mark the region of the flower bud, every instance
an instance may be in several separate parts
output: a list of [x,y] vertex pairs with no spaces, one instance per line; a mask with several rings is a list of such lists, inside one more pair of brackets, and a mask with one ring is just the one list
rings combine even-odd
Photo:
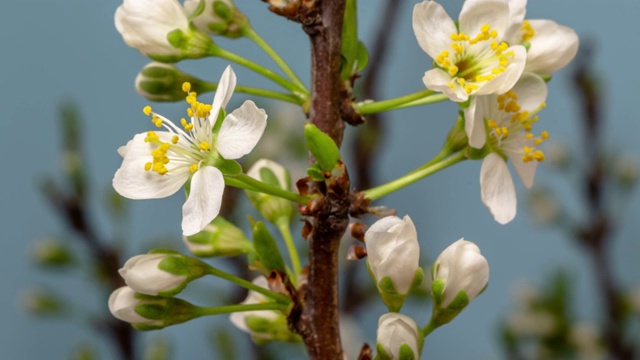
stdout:
[[[265,343],[271,341],[277,341],[298,342],[302,339],[296,334],[291,332],[288,327],[286,315],[280,312],[272,310],[259,310],[255,311],[235,312],[230,315],[230,321],[238,328],[250,334],[253,341],[259,344]],[[247,298],[240,304],[259,304],[271,301],[261,294],[250,290]],[[259,277],[253,280],[253,283],[262,287],[268,288],[267,278]]]
[[199,58],[207,55],[213,43],[209,37],[204,33],[192,26],[182,5],[176,0],[124,0],[123,4],[118,7],[115,14],[115,25],[126,43],[152,59],[164,62],[176,62],[185,58]]
[[[291,201],[268,194],[246,190],[247,196],[251,202],[262,215],[269,221],[273,223],[285,220],[287,225],[293,212]],[[265,159],[260,159],[248,170],[247,175],[273,186],[276,186],[289,191],[291,190],[291,186],[290,175],[287,169],[273,161]]]
[[[245,15],[237,9],[232,0],[204,0],[204,11],[193,19],[194,25],[203,31],[214,35],[225,36],[231,38],[237,38],[243,35],[243,29],[250,24]],[[201,0],[186,0],[184,3],[185,10],[189,13],[193,13],[199,6]]]
[[69,248],[60,241],[52,238],[47,238],[38,241],[32,249],[32,256],[35,262],[39,265],[58,268],[66,267],[73,264],[75,262],[72,254]]
[[206,274],[206,265],[196,259],[193,259],[178,253],[168,252],[166,253],[152,253],[135,256],[129,259],[119,271],[126,284],[139,293],[149,295],[172,296],[183,290],[189,282],[201,277]]
[[367,266],[387,307],[392,311],[398,311],[401,307],[407,294],[415,285],[420,283],[422,279],[422,271],[419,267],[419,257],[420,251],[415,226],[408,215],[401,219],[395,216],[388,216],[377,221],[365,232],[365,240],[367,255]]
[[383,360],[402,359],[419,359],[422,342],[422,337],[414,320],[407,316],[397,313],[388,313],[381,316],[379,320],[377,332],[377,359]]
[[109,298],[108,304],[109,309],[113,316],[119,319],[131,323],[137,330],[153,330],[184,322],[194,318],[198,316],[196,309],[193,305],[183,300],[176,298],[151,296],[137,293],[131,287],[125,286],[114,290]]
[[151,101],[162,102],[179,101],[185,99],[185,93],[181,86],[186,82],[190,82],[192,91],[200,93],[204,90],[200,80],[179,70],[176,66],[169,64],[154,61],[148,64],[140,71],[135,80],[135,87],[137,92]]
[[436,323],[443,324],[450,321],[479,294],[486,288],[489,278],[489,266],[487,260],[482,256],[478,247],[472,242],[460,239],[445,249],[438,257],[432,268],[432,293],[434,300],[434,316]]
[[218,216],[200,232],[191,236],[183,236],[183,240],[191,253],[199,257],[230,256],[235,256],[247,253],[253,251],[253,246],[240,229],[220,216]]
[[26,311],[32,314],[42,316],[48,316],[59,315],[63,313],[65,309],[65,304],[59,297],[59,296],[48,290],[40,288],[35,288],[26,290],[20,294],[20,305],[24,307]]

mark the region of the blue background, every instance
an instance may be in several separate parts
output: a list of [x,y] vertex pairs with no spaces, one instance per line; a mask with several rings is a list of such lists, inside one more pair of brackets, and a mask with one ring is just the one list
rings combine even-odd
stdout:
[[[96,203],[121,162],[115,150],[137,133],[149,129],[148,119],[139,111],[148,102],[136,94],[132,82],[147,59],[125,45],[113,24],[113,14],[120,1],[51,0],[5,0],[0,15],[0,133],[3,158],[1,207],[0,275],[2,279],[0,345],[4,358],[19,359],[64,358],[78,342],[89,341],[99,336],[78,325],[34,319],[20,310],[18,293],[30,284],[52,284],[93,312],[105,310],[107,295],[88,285],[84,276],[60,278],[34,270],[27,260],[32,241],[49,233],[63,233],[63,229],[34,187],[38,177],[59,171],[57,112],[60,101],[70,99],[79,104],[86,119],[84,145]],[[517,219],[505,226],[497,225],[479,199],[479,162],[465,162],[389,197],[385,204],[398,210],[399,215],[410,214],[419,230],[424,258],[433,259],[448,245],[462,236],[477,243],[491,264],[490,287],[453,322],[432,334],[425,342],[423,359],[489,359],[501,356],[495,326],[510,308],[513,285],[526,278],[536,282],[560,265],[571,270],[578,282],[577,310],[585,319],[596,320],[597,295],[588,278],[593,272],[578,249],[555,232],[537,227],[525,213],[521,202]],[[534,0],[528,5],[527,18],[548,18],[575,29],[582,39],[591,39],[597,46],[596,66],[605,87],[606,146],[638,155],[640,144],[636,139],[640,129],[636,107],[640,74],[637,70],[639,29],[636,25],[640,3],[629,0]],[[386,143],[375,170],[380,183],[416,167],[436,153],[455,116],[456,105],[447,103],[393,112],[389,119]],[[401,19],[390,50],[382,90],[384,99],[423,89],[421,75],[430,68],[431,59],[419,49],[411,27],[411,4],[403,5]],[[299,27],[268,12],[264,3],[257,0],[237,2],[256,28],[304,79],[309,68],[308,43]],[[128,246],[130,256],[145,250],[144,239],[171,234],[179,242],[180,207],[183,200],[178,195],[168,199],[132,203],[131,238],[140,240]],[[565,141],[570,148],[577,149],[579,137],[577,107],[565,68],[551,81],[548,107],[541,114],[540,130],[547,129],[554,140]],[[619,220],[623,225],[613,250],[615,271],[625,285],[638,284],[637,256],[640,252],[637,217],[640,205],[636,195]],[[209,319],[202,319],[160,332],[162,336],[175,338],[175,358],[210,358],[207,334]],[[370,44],[384,0],[360,1],[360,30],[363,40]],[[577,191],[570,182],[557,181],[543,165],[538,174],[537,183],[550,183],[564,195],[559,199],[577,213],[582,205],[571,197]],[[210,80],[216,80],[227,63],[211,59],[196,63],[186,62],[181,67]],[[222,45],[247,57],[268,61],[248,40],[220,41]],[[269,86],[262,79],[236,66],[240,84]],[[158,112],[175,119],[184,109],[184,105],[155,105]],[[421,323],[427,322],[430,309],[423,305],[408,312]],[[368,312],[366,324],[373,324],[384,311],[382,305]],[[447,1],[445,7],[455,19],[463,1]],[[370,343],[374,343],[374,326],[368,326],[363,336]],[[98,226],[108,234],[109,221],[101,220]],[[524,199],[522,186],[518,183],[520,199]],[[113,353],[105,353],[104,359],[115,357]],[[99,217],[106,215],[96,207]]]

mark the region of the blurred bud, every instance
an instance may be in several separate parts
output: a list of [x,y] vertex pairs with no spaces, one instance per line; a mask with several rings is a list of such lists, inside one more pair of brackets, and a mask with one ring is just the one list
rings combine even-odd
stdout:
[[148,64],[140,71],[135,80],[135,87],[137,92],[151,101],[164,102],[185,100],[185,93],[182,87],[185,82],[189,82],[193,91],[199,93],[204,90],[200,80],[188,74],[184,73],[174,65],[154,61]]
[[126,44],[152,59],[164,62],[176,62],[186,58],[199,58],[208,55],[210,49],[214,44],[208,35],[191,26],[187,15],[181,4],[176,0],[124,0],[115,12],[115,26],[122,36]]
[[558,328],[558,323],[553,314],[545,310],[541,310],[535,311],[528,309],[526,310],[521,310],[509,315],[506,321],[507,328],[514,334],[520,337],[547,337],[554,333]]
[[530,191],[528,204],[533,218],[534,220],[542,225],[550,225],[560,220],[560,205],[552,194],[552,190],[545,188],[535,188]]
[[41,316],[52,316],[61,315],[64,311],[65,305],[62,299],[51,291],[41,288],[26,289],[19,295],[19,304],[28,312],[34,315]]
[[422,337],[416,324],[412,318],[398,313],[388,313],[381,316],[379,320],[377,332],[377,359],[383,360],[406,359],[420,359],[420,350],[422,342]]
[[154,340],[147,344],[146,348],[144,349],[143,360],[168,360],[172,358],[171,349],[168,339],[159,338]]
[[636,314],[640,315],[640,287],[636,287],[635,289],[631,290],[627,296],[627,300],[629,304],[631,311]]
[[602,343],[601,335],[599,329],[595,324],[587,322],[582,322],[580,323],[572,324],[569,334],[569,340],[575,347],[579,355],[579,359],[588,359],[592,360],[601,359],[608,359],[606,350]]
[[69,248],[58,239],[46,238],[36,242],[31,252],[33,260],[39,265],[55,268],[63,268],[74,264],[74,258]]
[[140,294],[167,296],[172,296],[183,290],[189,282],[206,275],[206,265],[200,261],[181,254],[172,252],[162,253],[152,253],[135,256],[129,259],[119,271],[126,284]]
[[[289,223],[293,210],[291,201],[271,195],[247,190],[246,192],[247,196],[251,202],[262,215],[269,221],[275,224],[280,222]],[[291,183],[289,171],[279,164],[273,161],[265,159],[260,159],[248,170],[247,175],[273,186],[289,191],[291,190]]]
[[571,155],[568,148],[566,144],[558,142],[548,143],[544,151],[545,157],[545,161],[558,168],[563,169],[567,168],[571,162]]
[[487,261],[481,253],[479,248],[472,242],[460,239],[449,246],[439,255],[432,267],[432,295],[434,299],[434,312],[432,320],[439,324],[449,323],[460,312],[478,295],[486,288],[489,278],[489,266]]
[[[289,330],[286,315],[280,312],[272,310],[261,310],[255,311],[235,312],[230,315],[230,321],[238,328],[250,334],[253,341],[259,344],[274,341],[298,342],[301,340],[299,336]],[[253,291],[249,291],[247,298],[240,304],[261,304],[271,301],[263,295]],[[267,278],[259,277],[253,280],[253,283],[264,288],[268,288]]]
[[[245,15],[236,8],[232,0],[204,0],[204,10],[197,16],[193,19],[193,23],[201,30],[219,36],[225,36],[231,38],[237,38],[243,35],[244,29],[250,25]],[[184,7],[188,13],[194,13],[198,8],[201,0],[185,0]]]
[[194,235],[188,236],[183,236],[183,240],[191,253],[199,257],[231,256],[235,256],[247,253],[253,251],[253,246],[240,229],[220,216],[218,216],[200,232]]
[[196,307],[185,301],[177,298],[153,296],[136,293],[131,287],[125,286],[114,290],[108,300],[109,309],[113,316],[123,321],[129,322],[138,330],[151,330],[160,329],[172,325],[185,322],[198,316]]
[[422,271],[419,267],[419,259],[420,251],[415,226],[408,215],[401,219],[393,215],[383,218],[375,222],[365,233],[365,240],[367,255],[367,265],[381,295],[383,300],[390,311],[397,311],[401,308],[406,296],[412,288],[422,280]]
[[629,189],[633,188],[637,182],[639,169],[637,159],[630,156],[621,156],[616,158],[613,167],[613,176],[616,181],[622,188]]

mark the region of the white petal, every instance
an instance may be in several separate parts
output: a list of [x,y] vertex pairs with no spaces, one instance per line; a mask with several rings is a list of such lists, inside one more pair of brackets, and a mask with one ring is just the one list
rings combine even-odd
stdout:
[[241,107],[235,110],[226,117],[221,127],[216,145],[217,150],[225,159],[237,159],[247,154],[254,148],[261,137],[266,127],[267,116],[265,111],[258,108],[252,101],[248,100],[243,103]]
[[545,81],[540,77],[532,73],[524,73],[511,90],[516,93],[518,97],[517,101],[523,111],[524,110],[531,112],[539,108],[542,104],[546,102],[548,91]]
[[460,32],[463,32],[473,38],[480,33],[481,28],[484,24],[488,24],[492,30],[496,30],[498,34],[498,41],[504,36],[508,25],[509,15],[509,6],[507,0],[466,0],[463,5],[459,19],[459,24]]
[[487,102],[487,98],[494,99],[494,96],[488,95],[490,96],[474,96],[471,101],[470,105],[464,110],[465,122],[465,128],[469,143],[470,146],[479,149],[485,145],[486,139],[486,133],[484,125],[485,111],[486,106],[478,106],[478,104],[483,104]]
[[499,155],[491,152],[483,161],[481,168],[480,184],[481,186],[481,196],[483,203],[487,206],[497,222],[501,224],[505,224],[511,221],[516,215],[516,194],[514,184],[506,163]]
[[504,93],[511,89],[521,76],[524,70],[527,54],[526,50],[523,46],[518,45],[508,48],[505,52],[513,51],[514,55],[504,72],[498,75],[497,77],[480,87],[476,93],[477,95],[498,94]]
[[468,96],[463,88],[456,83],[454,85],[454,89],[451,89],[448,84],[452,82],[450,75],[446,72],[439,68],[435,68],[426,72],[423,78],[423,82],[428,89],[435,91],[441,92],[455,102],[463,102],[467,100]]
[[529,189],[533,186],[533,182],[536,176],[536,169],[538,166],[538,161],[532,161],[526,162],[522,161],[522,155],[524,155],[524,151],[522,151],[517,154],[511,152],[507,153],[509,160],[513,165],[516,170],[518,176],[526,188]]
[[504,40],[512,44],[519,43],[521,39],[517,38],[520,34],[520,31],[522,27],[525,16],[527,0],[509,0],[509,23]]
[[[115,190],[122,196],[132,199],[148,199],[163,198],[171,195],[180,189],[189,177],[188,169],[172,171],[168,166],[169,172],[164,175],[160,175],[152,171],[145,171],[144,167],[146,163],[152,161],[151,151],[157,147],[149,143],[143,142],[148,133],[142,133],[136,135],[125,147],[126,151],[120,151],[125,155],[121,166],[115,173],[112,183]],[[166,140],[172,138],[169,132],[155,132],[160,138]]]
[[420,46],[430,57],[434,59],[444,50],[449,50],[450,44],[452,43],[450,35],[457,32],[455,24],[441,5],[433,1],[425,1],[415,5],[413,12],[413,29],[418,42]]
[[573,29],[558,24],[550,20],[531,20],[529,21],[536,34],[530,40],[531,45],[527,55],[527,59],[526,70],[542,74],[551,74],[559,70],[568,64],[575,56],[578,50],[579,44],[579,38]]
[[190,194],[182,209],[183,215],[182,227],[183,235],[188,236],[196,234],[206,227],[219,213],[225,184],[223,175],[217,168],[210,166],[202,166],[194,175],[191,181]]
[[236,84],[237,79],[235,73],[230,65],[226,67],[219,81],[218,86],[212,104],[212,109],[211,114],[209,118],[210,124],[214,125],[217,119],[219,112],[221,108],[225,108],[233,94]]

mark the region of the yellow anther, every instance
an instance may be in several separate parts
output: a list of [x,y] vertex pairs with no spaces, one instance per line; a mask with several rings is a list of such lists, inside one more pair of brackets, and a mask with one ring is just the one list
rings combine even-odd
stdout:
[[466,83],[466,80],[464,78],[460,78],[458,79],[460,84],[460,85],[464,87]]
[[458,67],[454,65],[455,66],[449,66],[448,68],[448,72],[451,76],[455,76],[456,75],[458,71]]
[[473,84],[466,84],[468,85],[464,86],[465,90],[465,92],[469,95],[474,91],[478,89],[478,86]]
[[482,34],[483,33],[488,33],[490,30],[490,25],[486,24],[483,24],[481,27]]
[[532,139],[534,136],[535,135],[531,133],[527,133],[525,136],[526,139]]
[[156,119],[154,122],[155,126],[159,128],[163,127],[162,126],[162,119]]
[[498,127],[497,123],[493,120],[489,120],[488,119],[487,124],[490,128],[494,128],[494,129]]
[[534,140],[534,145],[536,146],[541,144],[544,140],[540,138],[538,138]]
[[189,117],[193,117],[194,115],[194,110],[192,108],[188,108],[187,110],[187,114]]
[[516,113],[521,109],[521,108],[519,104],[514,100],[513,100],[505,104],[504,110],[507,112]]
[[193,129],[194,125],[191,123],[188,124],[184,127],[185,131],[191,131]]
[[178,140],[179,142],[179,137],[178,135],[174,135],[171,140],[171,141],[173,144],[177,144]]
[[545,157],[543,152],[540,150],[536,150],[533,154],[533,158],[538,161],[540,162],[544,161]]
[[143,113],[148,116],[151,115],[152,110],[151,106],[148,105],[143,108]]
[[183,127],[185,127],[187,124],[187,122],[185,118],[181,118],[181,121],[180,122]]
[[455,85],[452,83],[448,83],[447,85],[450,89],[451,87],[451,90],[455,90]]
[[508,128],[503,126],[501,129],[501,133],[503,133],[500,135],[507,136],[508,136],[509,130],[508,132]]
[[529,21],[525,20],[521,29],[522,31],[522,40],[525,41],[529,41],[535,34],[535,32],[531,25]]
[[184,82],[182,85],[182,89],[185,93],[189,93],[191,89],[191,84],[188,82]]
[[147,136],[144,141],[146,142],[150,142],[159,140],[159,138],[157,134],[153,131],[148,131],[147,134]]
[[550,134],[546,131],[543,131],[540,133],[540,137],[545,140],[548,139],[549,135]]
[[151,169],[152,165],[152,163],[151,162],[147,162],[144,166],[145,171],[149,171]]
[[498,34],[496,30],[492,30],[489,34],[491,38],[496,38]]
[[202,141],[199,146],[201,150],[205,151],[209,151],[211,148],[209,143],[205,141]]
[[198,169],[198,164],[194,164],[189,167],[189,171],[192,173],[195,173]]

